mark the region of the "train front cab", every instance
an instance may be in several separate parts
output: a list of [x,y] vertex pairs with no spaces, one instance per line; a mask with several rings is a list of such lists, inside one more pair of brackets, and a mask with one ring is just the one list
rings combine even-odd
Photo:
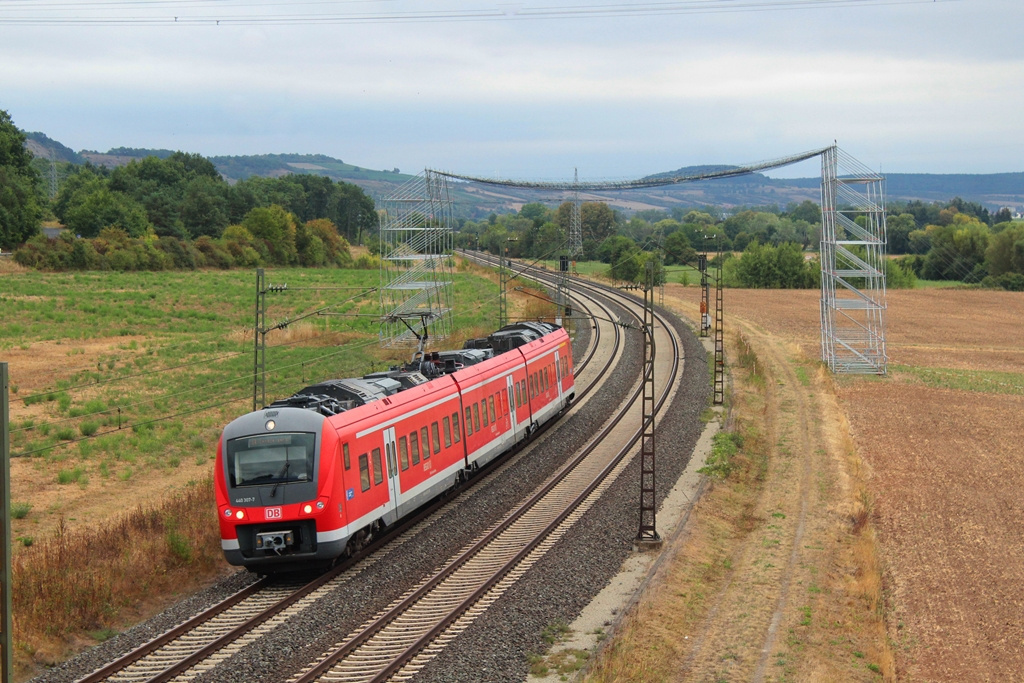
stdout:
[[312,563],[333,558],[345,548],[345,539],[323,537],[322,529],[338,525],[341,509],[332,499],[330,483],[333,475],[332,461],[319,456],[324,452],[333,453],[338,446],[333,429],[324,429],[326,418],[310,410],[291,408],[273,408],[246,414],[226,426],[218,450],[220,456],[214,473],[223,551],[229,563],[269,571],[299,562]]

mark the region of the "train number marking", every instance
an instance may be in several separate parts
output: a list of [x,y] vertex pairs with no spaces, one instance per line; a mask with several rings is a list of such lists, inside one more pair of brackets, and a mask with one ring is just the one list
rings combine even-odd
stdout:
[[273,507],[271,508],[265,508],[265,518],[269,520],[270,519],[282,519],[282,507]]

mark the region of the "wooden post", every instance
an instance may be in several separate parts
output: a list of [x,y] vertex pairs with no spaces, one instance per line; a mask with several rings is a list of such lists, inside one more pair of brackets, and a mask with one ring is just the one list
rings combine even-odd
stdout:
[[0,553],[2,557],[0,561],[0,616],[0,649],[0,682],[7,683],[13,681],[12,633],[11,568],[11,533],[10,468],[9,385],[8,363],[0,361],[0,445],[2,460],[2,484],[2,501],[0,501]]

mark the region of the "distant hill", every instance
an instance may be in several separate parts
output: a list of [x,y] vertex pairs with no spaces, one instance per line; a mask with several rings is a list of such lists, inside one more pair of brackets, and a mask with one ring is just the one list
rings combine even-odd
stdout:
[[25,147],[37,157],[49,160],[51,152],[55,161],[81,164],[85,161],[78,153],[40,132],[25,132],[26,140]]
[[[670,209],[678,207],[714,206],[729,209],[738,207],[781,206],[806,200],[820,201],[820,178],[773,179],[756,172],[750,175],[623,192],[582,193],[582,201],[605,201],[621,210]],[[226,179],[231,183],[252,176],[279,177],[292,173],[310,173],[357,185],[378,201],[414,177],[397,170],[373,170],[320,154],[267,154],[261,155],[208,157]],[[992,211],[1007,206],[1017,212],[1024,210],[1024,172],[989,174],[886,174],[887,201],[947,201],[957,196],[969,201],[981,203]],[[479,219],[493,212],[516,210],[526,203],[534,201],[555,204],[571,199],[569,192],[545,192],[454,181],[451,186],[456,216]],[[51,149],[57,161],[73,164],[91,163],[109,167],[124,165],[135,159],[153,156],[165,158],[174,152],[165,149],[115,148],[103,153],[86,149],[77,153],[42,133],[27,133],[26,146],[38,157],[48,160]],[[725,170],[728,166],[705,165],[685,167],[648,176],[656,178]]]

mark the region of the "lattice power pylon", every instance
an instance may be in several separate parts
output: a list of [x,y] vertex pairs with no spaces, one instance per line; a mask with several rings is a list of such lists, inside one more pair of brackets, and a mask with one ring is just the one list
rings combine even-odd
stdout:
[[822,153],[822,236],[820,249],[821,263],[821,358],[836,373],[886,374],[884,313],[886,308],[885,255],[886,234],[883,177],[871,171],[834,145]]
[[578,169],[574,169],[574,179],[573,202],[568,239],[568,256],[572,264],[573,271],[575,272],[576,262],[582,255],[583,251],[582,244],[582,235],[581,204],[579,190]]
[[428,170],[403,185],[381,201],[382,210],[380,220],[381,260],[380,274],[381,342],[383,346],[413,346],[419,343],[419,335],[425,333],[435,340],[446,339],[452,332],[451,308],[453,233],[454,220],[447,176]]

